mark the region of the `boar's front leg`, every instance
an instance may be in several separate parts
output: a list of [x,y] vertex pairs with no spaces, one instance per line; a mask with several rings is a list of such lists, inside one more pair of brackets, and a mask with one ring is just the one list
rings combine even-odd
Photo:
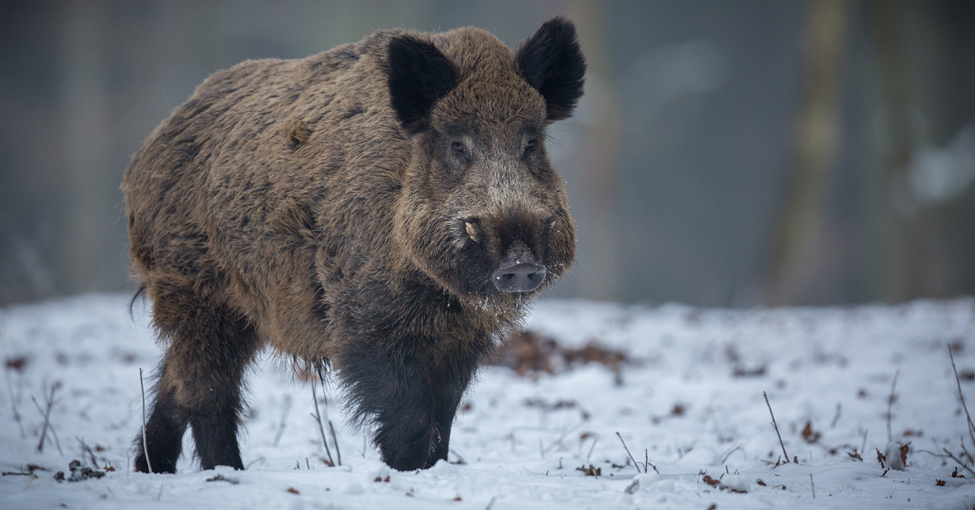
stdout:
[[379,449],[383,459],[390,467],[403,471],[429,468],[440,459],[446,459],[451,423],[460,398],[472,375],[474,362],[465,367],[452,367],[438,370],[427,366],[426,360],[430,359],[425,349],[433,342],[423,339],[406,339],[395,341],[368,338],[358,340],[347,347],[340,373],[353,406],[360,417],[372,417],[377,427],[374,442]]

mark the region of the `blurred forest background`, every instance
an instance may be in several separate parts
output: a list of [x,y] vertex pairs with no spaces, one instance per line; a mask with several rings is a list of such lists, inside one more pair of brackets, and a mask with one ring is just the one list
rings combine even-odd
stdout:
[[855,303],[975,294],[975,3],[969,0],[657,1],[275,1],[271,0],[13,1],[0,2],[0,305],[90,291],[132,290],[119,182],[129,160],[146,136],[211,73],[250,58],[301,58],[362,37],[378,28],[401,27],[433,32],[471,24],[489,30],[512,47],[532,34],[548,18],[559,13],[576,21],[589,66],[585,94],[574,118],[552,125],[551,156],[568,183],[579,234],[577,265],[551,295],[652,303],[675,301],[704,306]]

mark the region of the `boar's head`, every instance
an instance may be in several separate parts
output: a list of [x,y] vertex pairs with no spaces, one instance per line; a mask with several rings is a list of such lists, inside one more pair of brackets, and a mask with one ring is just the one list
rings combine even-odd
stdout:
[[446,33],[443,39],[424,40],[411,34],[395,37],[389,42],[388,81],[392,107],[410,139],[412,154],[400,200],[396,205],[394,238],[413,266],[456,296],[475,302],[503,305],[527,299],[565,273],[574,259],[575,231],[562,178],[552,165],[546,152],[546,129],[552,122],[569,117],[583,91],[585,64],[572,23],[555,17],[513,53],[489,33],[469,28]]

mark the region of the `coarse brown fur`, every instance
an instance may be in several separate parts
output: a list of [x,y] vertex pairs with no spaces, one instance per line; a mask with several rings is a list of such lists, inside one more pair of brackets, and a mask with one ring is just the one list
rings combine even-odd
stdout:
[[[242,469],[237,441],[242,373],[266,343],[316,368],[335,370],[357,417],[376,424],[375,441],[387,463],[397,469],[425,468],[446,457],[451,423],[458,404],[479,363],[503,332],[517,325],[529,300],[568,269],[574,257],[575,232],[562,180],[544,153],[545,126],[570,114],[582,92],[584,65],[572,24],[559,17],[547,23],[514,53],[488,32],[468,27],[434,35],[392,29],[305,59],[248,61],[211,76],[151,134],[126,171],[123,184],[133,267],[153,305],[153,322],[167,347],[155,389],[157,397],[147,428],[149,458],[155,472],[174,472],[183,433],[191,426],[203,469],[225,464]],[[502,292],[492,279],[504,267],[527,259],[542,269],[543,286],[530,291]],[[149,469],[139,435],[136,470]]]

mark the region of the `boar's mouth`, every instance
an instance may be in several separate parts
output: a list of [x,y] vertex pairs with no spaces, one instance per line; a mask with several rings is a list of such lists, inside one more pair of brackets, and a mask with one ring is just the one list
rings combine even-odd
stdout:
[[546,268],[534,260],[529,249],[521,243],[516,243],[508,252],[498,268],[494,273],[491,278],[494,285],[498,290],[509,293],[524,293],[534,291],[544,282],[546,275]]

